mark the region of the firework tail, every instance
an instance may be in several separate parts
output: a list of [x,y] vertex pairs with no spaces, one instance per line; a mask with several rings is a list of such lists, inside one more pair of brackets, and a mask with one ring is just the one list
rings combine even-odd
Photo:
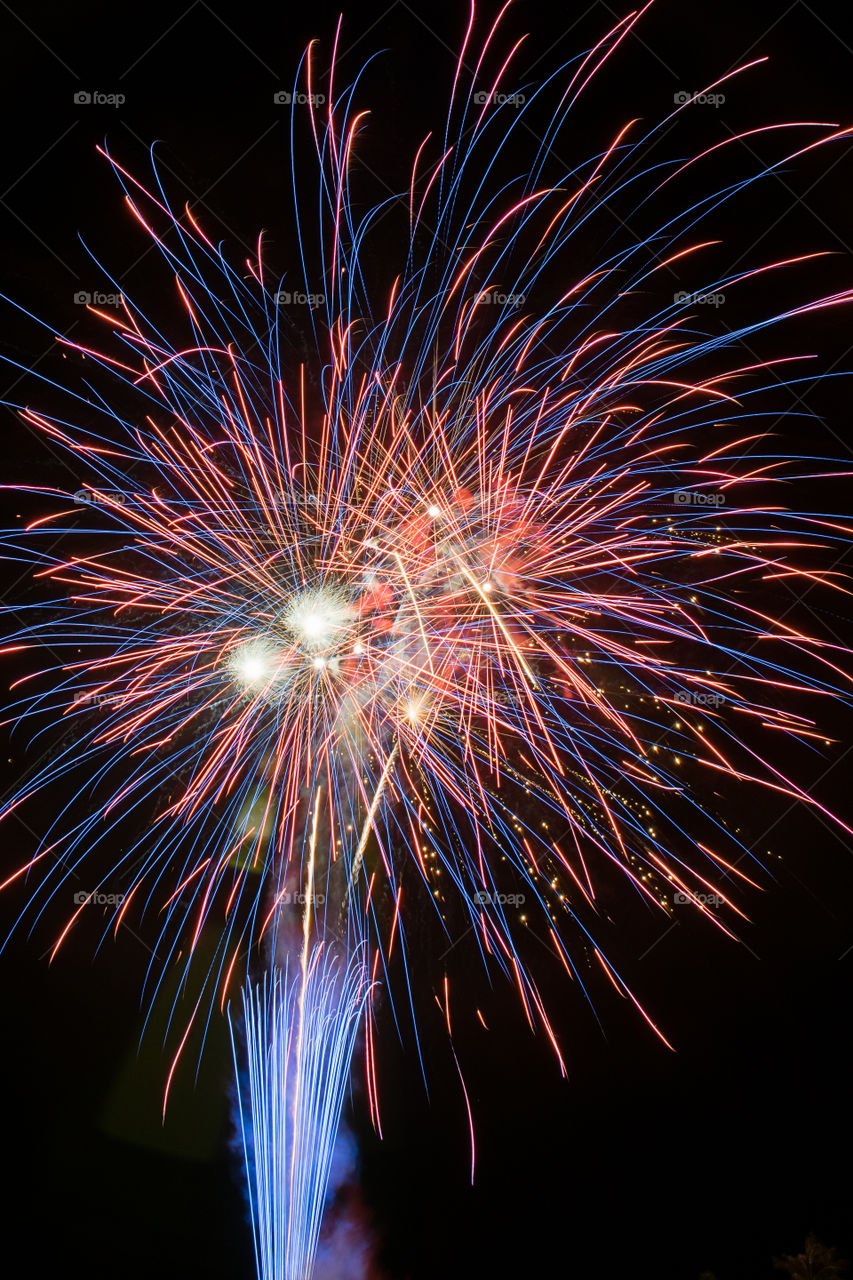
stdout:
[[318,829],[323,845],[330,834],[321,824],[322,786],[314,787],[305,817],[304,904],[298,936],[295,919],[277,918],[269,936],[269,971],[259,983],[246,982],[242,1004],[245,1050],[242,1068],[248,1091],[240,1089],[241,1065],[233,1021],[232,1035],[237,1083],[238,1115],[259,1280],[306,1280],[312,1274],[326,1200],[335,1188],[330,1186],[344,1095],[360,1020],[370,989],[365,948],[345,930],[340,945],[328,941],[323,917],[314,910],[316,877],[325,860],[318,856]]
[[[322,943],[316,943],[295,976],[290,970],[275,969],[258,984],[248,983],[243,993],[249,1099],[248,1107],[239,1101],[239,1119],[248,1182],[258,1280],[308,1280],[312,1272],[329,1180],[335,1142],[357,1031],[369,990],[364,952],[360,951],[347,962]],[[236,1070],[240,1073],[241,1063],[232,1019],[232,1042]]]

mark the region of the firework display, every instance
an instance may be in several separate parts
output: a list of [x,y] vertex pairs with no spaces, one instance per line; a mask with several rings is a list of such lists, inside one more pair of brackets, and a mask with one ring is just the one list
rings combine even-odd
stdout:
[[[664,914],[683,901],[733,935],[759,862],[713,792],[742,785],[828,812],[782,767],[773,738],[822,743],[820,704],[849,694],[844,659],[837,647],[766,611],[766,583],[835,585],[825,549],[851,533],[840,518],[786,510],[777,481],[837,474],[837,463],[779,456],[763,427],[762,394],[800,372],[796,358],[752,360],[742,344],[774,324],[853,300],[853,289],[790,304],[724,334],[699,330],[695,299],[800,266],[810,255],[752,264],[722,278],[702,278],[705,217],[783,162],[853,132],[810,122],[762,128],[785,143],[778,160],[681,207],[678,190],[725,141],[690,159],[647,158],[665,124],[678,123],[689,99],[646,135],[630,124],[584,166],[557,173],[550,145],[641,15],[629,14],[585,54],[532,88],[514,83],[514,47],[499,56],[500,20],[482,33],[472,11],[445,121],[415,152],[408,188],[394,206],[404,225],[398,248],[354,186],[355,159],[368,126],[355,84],[337,87],[334,52],[327,104],[315,106],[318,52],[309,49],[293,124],[313,132],[321,224],[294,169],[300,268],[273,278],[261,238],[254,257],[238,265],[189,210],[175,210],[156,170],[145,185],[104,148],[130,212],[160,251],[180,311],[167,333],[124,295],[116,313],[90,308],[111,332],[102,345],[57,339],[85,363],[85,386],[65,389],[66,413],[19,404],[24,419],[76,462],[78,490],[34,489],[48,510],[24,532],[3,535],[5,554],[34,569],[41,596],[5,647],[34,656],[13,715],[49,737],[57,717],[75,725],[6,807],[3,816],[67,792],[27,860],[3,879],[28,884],[20,925],[39,921],[80,866],[99,868],[95,893],[126,884],[107,928],[157,919],[150,997],[176,964],[191,968],[202,932],[212,944],[182,1048],[231,1002],[235,1067],[248,1070],[249,1105],[239,1107],[260,1278],[306,1280],[312,1274],[335,1137],[360,1028],[371,1118],[381,1125],[373,993],[430,962],[409,921],[409,902],[431,900],[442,938],[473,934],[485,969],[513,984],[529,1027],[543,1031],[565,1075],[558,1034],[522,937],[535,936],[567,979],[586,990],[596,969],[661,1037],[668,1036],[602,947],[598,884],[615,879]],[[573,250],[611,196],[659,211],[644,239],[630,238],[592,266]],[[313,297],[310,362],[293,358],[277,301],[286,287]],[[523,172],[506,176],[496,159],[546,102],[551,122]],[[675,260],[697,273],[690,294],[662,296],[661,275]],[[52,936],[51,959],[71,935],[87,898]],[[432,975],[450,1035],[450,995],[445,975]]]

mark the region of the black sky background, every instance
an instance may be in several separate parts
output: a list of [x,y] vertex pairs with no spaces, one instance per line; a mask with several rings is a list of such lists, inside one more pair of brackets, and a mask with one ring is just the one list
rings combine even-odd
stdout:
[[[454,983],[457,1049],[471,1094],[478,1139],[478,1176],[470,1189],[465,1108],[438,1019],[423,1021],[429,1101],[411,1043],[399,1048],[388,1017],[379,1036],[385,1141],[370,1134],[358,1095],[353,1123],[362,1135],[362,1192],[374,1221],[379,1274],[396,1278],[537,1275],[695,1280],[707,1269],[723,1280],[770,1277],[772,1255],[798,1250],[810,1229],[853,1256],[848,990],[853,959],[851,848],[826,822],[745,788],[727,794],[756,852],[771,852],[765,891],[750,898],[742,946],[693,918],[671,922],[628,901],[614,901],[613,945],[622,971],[678,1051],[665,1050],[630,1008],[603,989],[596,1019],[556,971],[546,989],[571,1071],[563,1082],[544,1038],[531,1036],[511,989],[484,992],[470,938],[436,965],[429,979]],[[143,245],[96,145],[104,141],[130,170],[144,172],[148,144],[159,139],[163,175],[242,256],[265,228],[274,260],[284,268],[294,251],[286,113],[272,97],[290,86],[300,53],[314,35],[330,49],[339,9],[323,0],[304,7],[238,4],[22,4],[0,5],[0,58],[4,121],[0,215],[3,292],[74,337],[92,333],[73,295],[109,287],[81,247],[78,232],[124,285],[162,307]],[[6,1130],[3,1250],[27,1252],[35,1275],[247,1277],[252,1267],[236,1169],[226,1147],[228,1049],[222,1025],[214,1025],[196,1091],[184,1078],[164,1128],[157,1115],[165,1060],[152,1033],[136,1059],[148,942],[124,931],[91,958],[104,922],[93,917],[48,968],[49,929],[14,938],[1,958]],[[695,106],[694,144],[705,145],[730,131],[784,118],[853,123],[853,16],[828,5],[659,1],[575,116],[567,146],[579,156],[597,149],[627,118],[662,115],[678,90],[692,91],[751,56],[772,58],[718,108]],[[386,50],[366,76],[362,99],[373,108],[364,162],[396,190],[405,184],[408,159],[426,129],[439,125],[467,15],[463,5],[397,2],[345,9],[343,69],[351,74],[372,52]],[[834,255],[790,283],[762,286],[763,300],[788,302],[853,283],[853,148],[844,144],[798,162],[717,220],[723,263],[827,248]],[[595,4],[518,4],[506,35],[531,32],[521,66],[554,67],[601,36],[623,10]],[[850,457],[849,379],[839,378],[801,392],[815,420],[781,416],[777,430],[786,448]],[[802,783],[852,823],[849,714],[836,702],[823,723],[840,745],[790,761]],[[772,351],[816,351],[816,367],[840,372],[853,364],[852,312],[838,310],[775,334]],[[2,459],[7,484],[68,484],[63,466],[4,409]],[[61,377],[61,365],[44,332],[6,308],[0,328],[3,355]],[[792,615],[849,644],[853,608],[823,595],[794,606]],[[0,837],[0,868],[17,867],[34,843],[33,830],[17,824]],[[841,484],[794,496],[790,503],[850,512],[849,491]],[[31,762],[21,734],[2,755],[4,793]],[[37,499],[6,496],[7,524],[42,510]],[[119,108],[75,104],[79,90],[126,95]],[[782,390],[771,404],[784,416],[804,407]],[[474,1002],[487,1011],[488,1036],[465,1010]],[[24,901],[13,893],[0,898],[9,922]],[[28,598],[13,569],[7,599]],[[13,374],[3,395],[22,396]]]

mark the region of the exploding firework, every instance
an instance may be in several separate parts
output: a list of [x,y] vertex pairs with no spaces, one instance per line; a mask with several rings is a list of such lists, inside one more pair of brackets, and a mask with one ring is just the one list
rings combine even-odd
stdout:
[[[430,897],[449,938],[471,927],[484,961],[515,983],[527,1018],[561,1051],[538,985],[516,942],[520,922],[578,982],[580,952],[641,1009],[596,939],[597,883],[615,869],[641,897],[665,912],[676,894],[731,933],[754,857],[731,823],[705,803],[708,786],[728,778],[815,806],[758,737],[823,738],[815,721],[790,709],[792,696],[837,697],[848,681],[831,646],[764,608],[767,581],[833,584],[832,573],[813,570],[810,552],[850,533],[835,520],[792,513],[766,498],[772,480],[832,472],[831,465],[775,457],[755,405],[792,362],[743,360],[741,341],[788,318],[851,301],[850,289],[789,307],[722,335],[697,332],[691,301],[807,259],[763,263],[661,302],[654,288],[664,269],[703,260],[695,223],[746,184],[713,189],[683,212],[672,204],[680,176],[706,158],[639,164],[649,142],[624,129],[585,167],[552,175],[548,144],[639,17],[631,14],[570,68],[509,103],[514,50],[490,79],[498,25],[489,30],[472,71],[473,14],[455,74],[443,145],[418,147],[404,198],[407,233],[387,290],[375,285],[375,215],[352,194],[352,164],[365,123],[352,85],[315,108],[313,54],[307,58],[307,113],[321,170],[321,275],[304,277],[316,342],[315,364],[289,360],[261,241],[241,275],[193,218],[141,183],[106,153],[133,213],[174,273],[185,326],[166,337],[124,296],[108,351],[66,342],[120,388],[77,395],[85,425],[20,405],[26,420],[73,456],[90,478],[77,494],[48,492],[51,512],[6,544],[55,588],[54,600],[9,642],[57,659],[21,712],[36,717],[59,710],[79,727],[6,808],[8,814],[66,777],[87,779],[86,813],[62,812],[13,879],[32,885],[23,918],[40,914],[71,872],[122,831],[142,826],[108,874],[129,879],[112,925],[163,909],[158,955],[187,962],[206,927],[218,941],[205,992],[222,1003],[261,942],[278,968],[325,939],[368,959],[328,1025],[338,1051],[334,1079],[317,1066],[315,1101],[331,1126],[360,1005],[397,944],[409,964],[408,898]],[[289,979],[276,978],[248,1001],[255,1135],[269,1124],[255,1207],[262,1275],[295,1265],[274,1212],[295,1139],[316,1121],[263,1110],[293,1064],[286,1048],[299,1023]],[[652,232],[578,274],[571,246],[614,191],[664,211]],[[556,87],[557,102],[541,148],[518,178],[498,178],[493,157]],[[323,1161],[300,1172],[314,1188],[300,1200],[299,1258],[308,1274]],[[784,159],[849,136],[851,131],[799,124],[804,140]],[[312,1019],[331,1017],[335,980],[310,979]],[[371,1110],[379,1123],[373,1045],[367,1038]],[[79,909],[57,934],[54,954],[73,928]],[[326,1054],[324,1034],[311,1032],[312,1053]]]

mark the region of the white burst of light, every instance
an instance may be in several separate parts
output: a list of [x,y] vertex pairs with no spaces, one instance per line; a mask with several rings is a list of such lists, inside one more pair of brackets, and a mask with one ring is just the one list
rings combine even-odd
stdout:
[[303,591],[294,597],[285,611],[282,621],[297,643],[308,653],[321,653],[332,648],[338,644],[352,619],[352,608],[332,587]]
[[233,650],[228,659],[227,666],[233,678],[249,690],[259,690],[271,684],[283,675],[284,661],[283,655],[274,642],[264,637],[260,637],[243,643]]

